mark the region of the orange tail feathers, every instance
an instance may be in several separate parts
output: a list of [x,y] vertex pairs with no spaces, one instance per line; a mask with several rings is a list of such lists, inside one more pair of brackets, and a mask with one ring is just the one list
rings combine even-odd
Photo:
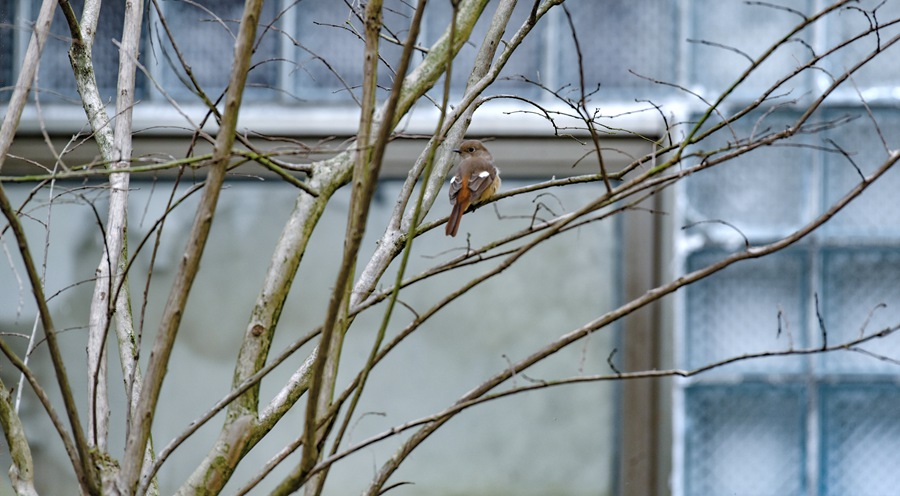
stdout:
[[445,228],[445,234],[452,237],[455,237],[458,231],[461,220],[462,217],[468,207],[468,202],[462,202],[458,201],[453,206]]

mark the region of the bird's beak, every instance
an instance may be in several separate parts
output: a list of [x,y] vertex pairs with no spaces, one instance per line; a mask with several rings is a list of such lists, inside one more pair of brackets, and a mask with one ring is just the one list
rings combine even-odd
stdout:
[[459,149],[452,149],[453,152],[457,153],[461,153],[461,150]]

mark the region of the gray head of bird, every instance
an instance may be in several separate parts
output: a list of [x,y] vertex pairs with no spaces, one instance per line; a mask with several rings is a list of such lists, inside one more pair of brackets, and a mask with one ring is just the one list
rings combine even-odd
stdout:
[[459,148],[453,149],[453,151],[460,154],[463,159],[470,157],[480,157],[491,160],[491,155],[482,142],[478,140],[466,140],[459,144]]

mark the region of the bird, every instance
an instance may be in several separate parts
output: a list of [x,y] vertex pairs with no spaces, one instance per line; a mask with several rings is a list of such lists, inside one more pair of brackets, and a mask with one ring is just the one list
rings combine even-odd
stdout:
[[490,153],[480,140],[465,140],[453,151],[460,154],[461,160],[458,166],[457,171],[450,181],[449,198],[452,209],[445,230],[445,234],[452,237],[457,234],[462,215],[467,211],[470,206],[484,202],[497,192],[501,184],[499,170],[493,163],[493,159]]

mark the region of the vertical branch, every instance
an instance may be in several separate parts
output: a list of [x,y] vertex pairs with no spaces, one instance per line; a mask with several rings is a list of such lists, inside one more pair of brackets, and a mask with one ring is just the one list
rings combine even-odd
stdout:
[[[387,329],[398,295],[400,286],[413,242],[413,236],[406,236],[406,246],[396,278],[395,287],[383,316],[382,322],[378,330],[376,339],[371,348],[370,355],[363,368],[358,385],[333,442],[332,453],[336,452],[349,425],[365,385],[368,374],[374,363]],[[408,33],[394,83],[392,89],[392,94],[398,97],[403,83],[403,76],[407,71],[414,46],[418,37],[425,8],[426,0],[419,0]],[[452,70],[452,57],[447,62],[447,68],[444,80],[444,93],[437,130],[440,132],[446,113],[449,98]],[[328,469],[314,476],[314,483],[311,489],[315,496],[321,494]],[[379,130],[379,143],[386,143],[391,127],[388,122],[381,122]],[[424,175],[426,180],[430,176],[434,154],[438,141],[434,141],[429,149],[430,153]],[[450,38],[455,38],[456,18],[459,0],[454,0],[451,19]],[[418,218],[426,189],[422,186],[418,200],[414,207],[414,217]],[[393,118],[389,113],[385,117]],[[389,107],[396,98],[389,102]],[[350,299],[348,294],[347,303]]]
[[[89,442],[103,452],[107,451],[107,441],[109,409],[107,387],[107,364],[105,344],[110,312],[110,294],[113,290],[112,266],[117,263],[119,252],[116,248],[121,247],[121,226],[117,226],[118,210],[115,180],[110,177],[110,204],[102,251],[98,267],[95,271],[95,283],[90,305],[87,352],[88,396],[90,403],[88,410],[88,428]],[[92,47],[100,10],[98,1],[86,2],[83,13],[81,27],[74,23],[74,15],[66,14],[73,40],[69,52],[69,57],[76,80],[76,85],[102,157],[105,161],[114,162],[119,159],[114,154],[114,134],[110,127],[106,107],[99,92],[92,57]],[[71,4],[62,5],[64,11],[71,10]]]
[[218,199],[224,180],[235,138],[235,131],[245,85],[263,0],[247,0],[244,9],[234,49],[234,59],[226,96],[222,122],[215,143],[215,148],[204,188],[184,254],[178,268],[177,274],[163,312],[159,329],[149,359],[143,390],[133,413],[127,436],[125,449],[119,481],[119,490],[126,493],[132,493],[137,485],[153,418],[170,356],[191,287],[196,275],[213,220]]
[[[554,6],[560,4],[564,0],[548,0],[533,10],[532,16],[526,21],[503,51],[497,61],[493,62],[499,39],[504,31],[517,0],[505,0],[500,3],[488,31],[476,57],[476,63],[468,80],[465,95],[457,107],[464,109],[462,114],[447,132],[448,138],[463,137],[475,108],[471,103],[497,75],[519,43],[531,30],[539,19]],[[381,467],[364,494],[371,495],[381,494],[383,486],[410,451],[398,450],[393,457]],[[362,299],[361,295],[369,293],[360,285],[373,282],[367,280],[365,272],[372,270],[383,272],[386,265],[379,270],[377,252],[364,271],[354,292],[357,298]],[[408,222],[410,236],[414,233],[417,219],[413,218]],[[414,446],[422,440],[410,438],[409,445]],[[381,243],[378,250],[390,250],[386,243]],[[432,186],[440,188],[439,184]],[[430,180],[436,181],[437,177]]]
[[33,460],[28,442],[20,419],[14,410],[10,393],[4,384],[0,380],[0,426],[3,430],[7,443],[12,464],[9,471],[10,482],[16,494],[27,496],[37,496],[37,492],[34,486],[34,471]]
[[[111,296],[115,298],[114,307],[108,310],[115,315],[121,363],[125,379],[133,383],[135,376],[137,350],[133,349],[133,322],[130,310],[130,296],[123,271],[128,257],[127,238],[127,213],[129,181],[129,173],[112,173],[110,177],[110,205],[107,232],[107,246],[110,256],[108,268],[114,272]],[[136,67],[139,54],[144,0],[130,0],[125,6],[117,85],[116,118],[114,132],[114,152],[112,169],[124,169],[130,165],[132,153],[132,111],[134,102]],[[133,387],[125,393],[133,395]],[[134,397],[129,397],[127,401],[133,401]]]
[[[103,332],[102,352],[110,324],[109,316],[114,314],[116,322],[117,341],[121,366],[127,385],[126,393],[127,411],[132,412],[142,388],[137,361],[138,352],[135,348],[133,316],[125,271],[128,257],[127,234],[127,212],[130,175],[123,172],[110,174],[110,204],[108,217],[106,246],[109,259],[107,266],[101,261],[100,267],[109,271],[110,291],[106,298],[114,298],[112,306],[108,301],[92,305],[92,313],[95,309],[100,316],[102,306],[108,309],[104,315],[105,321],[101,327],[91,327],[91,331]],[[112,169],[123,169],[130,166],[132,151],[132,114],[136,81],[136,66],[140,51],[140,43],[144,5],[143,0],[133,0],[125,3],[117,85],[116,116],[113,147]],[[152,459],[152,445],[149,441],[144,456],[144,460]]]
[[[365,33],[364,78],[360,124],[357,142],[359,148],[356,152],[352,183],[350,211],[346,233],[342,261],[330,300],[316,358],[313,364],[308,396],[303,437],[303,448],[298,477],[287,482],[292,485],[303,482],[306,473],[314,466],[320,455],[318,433],[319,411],[326,411],[331,401],[332,388],[326,383],[332,383],[335,375],[337,357],[332,355],[331,349],[340,339],[343,334],[343,329],[336,329],[340,310],[348,305],[350,283],[364,232],[385,145],[380,140],[372,143],[373,119],[376,101],[379,37],[382,21],[382,0],[374,0],[367,3],[365,13]],[[335,356],[339,350],[335,349]]]
[[[115,313],[117,322],[119,353],[124,375],[131,384],[135,375],[135,350],[131,349],[133,329],[130,312],[121,311],[130,307],[130,296],[126,287],[122,291],[124,276],[122,272],[127,255],[126,237],[128,174],[116,172],[110,176],[110,205],[104,241],[104,248],[96,273],[96,280],[90,308],[88,343],[88,397],[90,401],[88,424],[91,444],[105,452],[108,426],[107,364],[105,346],[110,324],[110,316]],[[89,0],[85,2],[80,26],[69,3],[61,2],[73,41],[68,53],[79,94],[102,157],[115,169],[127,167],[130,162],[132,146],[132,109],[134,102],[136,63],[138,57],[143,8],[142,0],[126,3],[124,16],[118,73],[115,129],[111,129],[106,106],[99,92],[92,57],[92,48],[100,13],[100,0]],[[134,401],[134,387],[128,387],[126,393],[130,396],[129,405]],[[110,302],[115,296],[117,313]]]
[[[4,189],[0,185],[0,210],[10,224],[27,272],[46,338],[56,377],[73,433],[80,466],[75,466],[82,492],[97,492],[96,475],[90,461],[88,444],[84,434],[59,346],[56,337],[56,331],[24,231]],[[52,0],[43,0],[17,82],[10,99],[0,132],[0,170],[13,141],[41,56],[52,22],[56,2]]]
[[[117,116],[114,130],[110,129],[106,107],[99,93],[92,58],[92,46],[100,11],[100,0],[90,0],[85,3],[81,24],[77,23],[71,7],[67,2],[61,3],[73,40],[69,53],[77,88],[103,158],[115,169],[127,167],[130,162],[132,145],[131,129],[136,67],[139,46],[143,7],[143,1],[126,2],[121,43],[117,87]],[[127,258],[125,241],[129,176],[123,172],[110,175],[110,204],[103,252],[96,274],[96,280],[90,308],[88,347],[88,396],[91,402],[88,419],[90,442],[102,451],[106,450],[109,412],[106,375],[107,368],[105,346],[113,308],[110,302],[123,278],[118,269],[120,258]],[[134,359],[121,362],[128,378],[127,370],[133,366]],[[120,346],[127,347],[131,340],[127,337],[119,340]],[[119,292],[118,298],[128,298],[127,292]],[[129,315],[119,315],[119,320],[128,319]]]
[[27,273],[45,334],[49,352],[74,437],[80,465],[76,469],[82,489],[89,493],[97,493],[96,473],[91,462],[90,451],[81,423],[57,338],[57,332],[51,316],[40,278],[33,259],[23,227],[2,187],[0,187],[0,211],[6,218],[12,230]]

